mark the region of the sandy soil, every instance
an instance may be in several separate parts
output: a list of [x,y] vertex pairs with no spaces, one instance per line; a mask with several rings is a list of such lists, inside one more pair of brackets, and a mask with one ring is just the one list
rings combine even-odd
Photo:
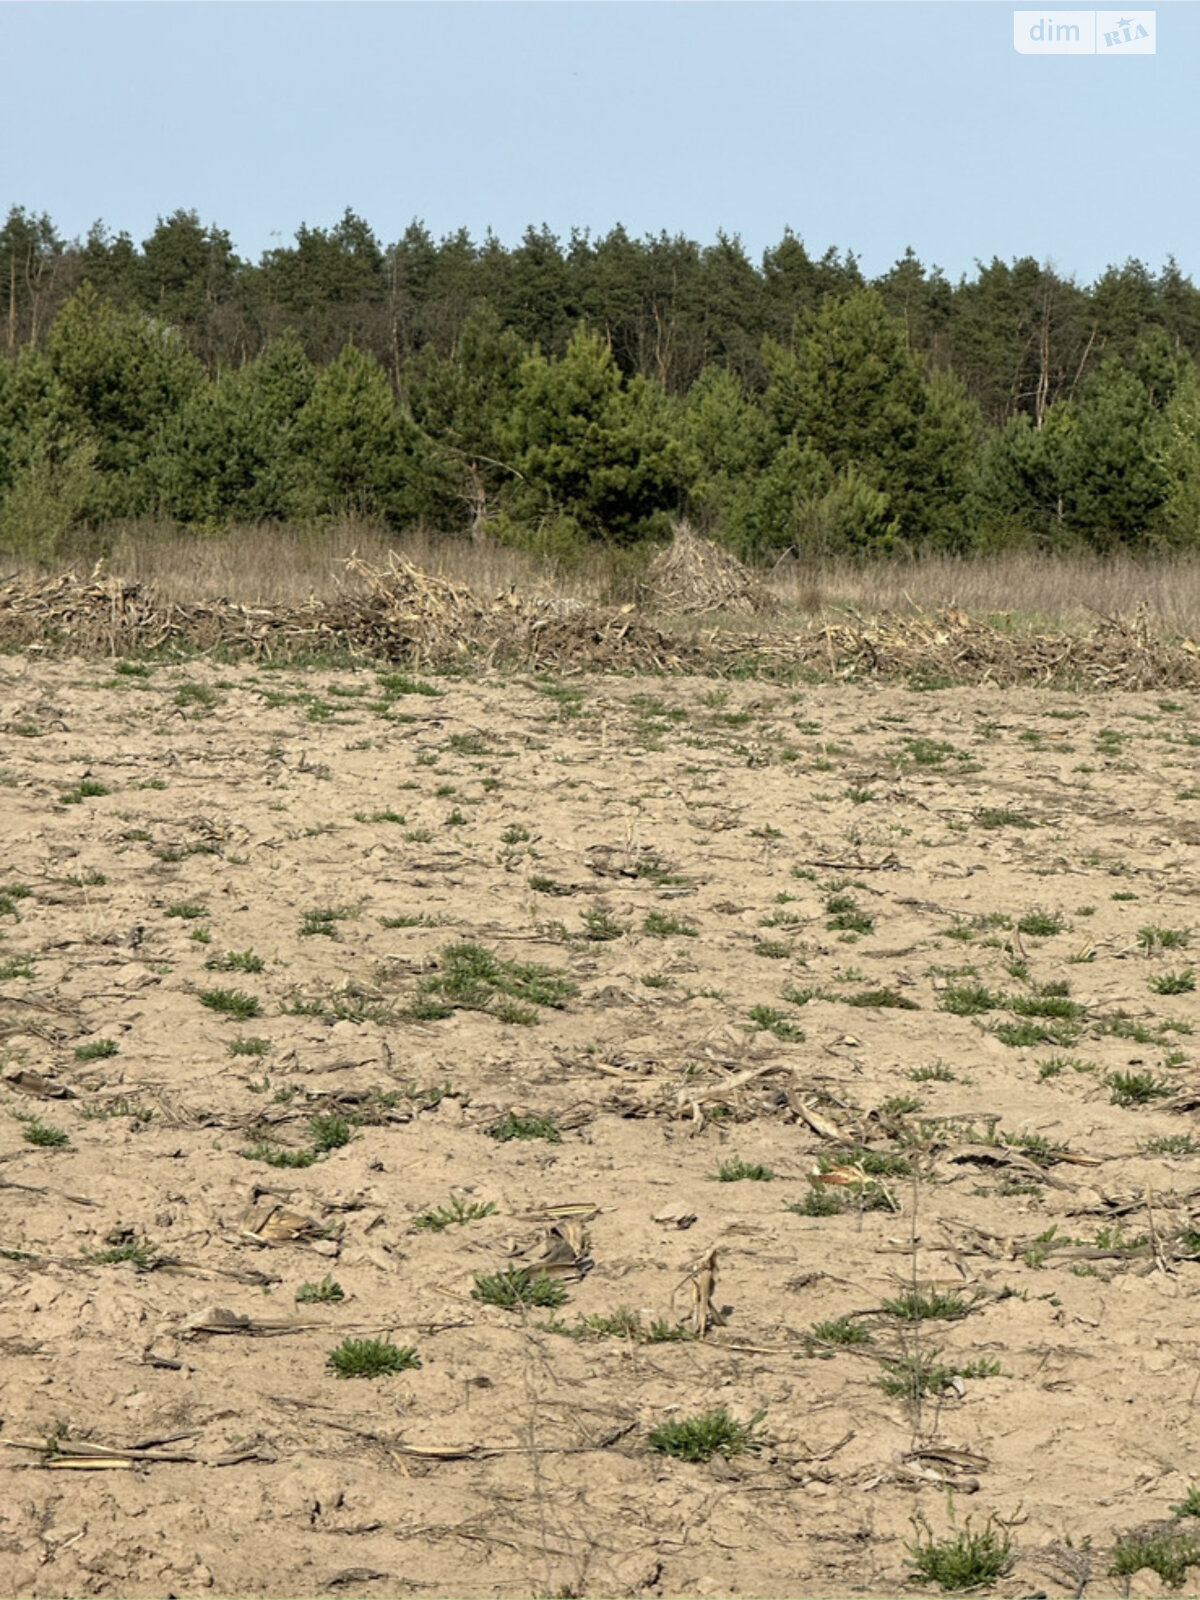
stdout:
[[[897,1593],[915,1540],[992,1526],[1014,1546],[1001,1594],[1121,1593],[1112,1552],[1132,1530],[1170,1525],[1197,1469],[1200,1259],[1197,998],[1186,977],[1200,941],[1200,707],[1194,697],[719,683],[703,680],[428,678],[435,695],[364,672],[183,665],[113,674],[112,664],[7,658],[0,667],[0,1001],[4,1081],[0,1085],[0,1591],[7,1595],[828,1595]],[[758,1427],[756,1450],[695,1464],[654,1451],[651,1430],[719,1408]],[[504,1309],[473,1298],[477,1278],[546,1258],[568,1299],[557,1309]],[[336,1377],[326,1359],[347,1338],[414,1347],[421,1365],[374,1380]],[[514,996],[460,981],[446,1017],[432,1016],[462,944],[492,953]],[[705,1336],[655,1342],[582,1324],[627,1309],[661,1333],[698,1331]],[[531,963],[576,985],[561,1005],[529,1003]],[[509,1114],[551,1122],[560,1139],[492,1137]],[[222,989],[255,998],[259,1014],[239,1020],[204,1004]],[[734,1160],[775,1174],[717,1182]],[[438,1228],[453,1202],[488,1214]],[[342,1300],[296,1299],[328,1278]]]

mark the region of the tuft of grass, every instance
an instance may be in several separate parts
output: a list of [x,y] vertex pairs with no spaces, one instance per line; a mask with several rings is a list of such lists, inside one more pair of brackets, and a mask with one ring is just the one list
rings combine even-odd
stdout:
[[1138,944],[1149,954],[1160,949],[1176,949],[1186,947],[1190,941],[1190,928],[1182,929],[1170,929],[1154,925],[1150,925],[1140,929],[1138,933]]
[[870,934],[874,929],[874,920],[861,910],[852,896],[844,893],[833,893],[825,900],[825,910],[829,919],[826,925],[828,931],[852,932],[859,934]]
[[679,1421],[665,1421],[650,1432],[648,1441],[650,1449],[657,1453],[696,1463],[706,1462],[718,1454],[726,1459],[741,1454],[760,1451],[763,1443],[758,1427],[766,1413],[760,1410],[745,1423],[734,1418],[725,1406]]
[[199,991],[197,998],[206,1008],[242,1021],[257,1017],[261,1010],[259,999],[240,990],[212,989]]
[[663,1319],[655,1319],[648,1325],[644,1324],[640,1312],[621,1306],[614,1313],[579,1316],[573,1328],[555,1318],[542,1326],[545,1330],[581,1340],[590,1340],[612,1337],[622,1338],[628,1341],[649,1344],[691,1341],[695,1336],[686,1329],[670,1323]]
[[519,1309],[531,1306],[557,1308],[567,1300],[567,1291],[562,1284],[542,1273],[536,1275],[526,1268],[510,1267],[501,1273],[492,1275],[475,1273],[471,1298],[483,1303],[507,1309]]
[[674,917],[657,911],[652,911],[647,914],[643,923],[643,932],[654,937],[683,937],[694,938],[699,933],[695,923],[688,919]]
[[928,1066],[919,1067],[911,1070],[908,1074],[910,1080],[917,1083],[933,1081],[942,1082],[952,1082],[957,1081],[956,1074],[943,1062],[939,1059]]
[[453,1009],[488,1011],[504,1021],[528,1024],[538,1021],[537,1007],[562,1008],[578,991],[577,986],[563,974],[537,964],[505,960],[481,945],[457,942],[441,952],[439,974],[422,982],[420,996],[407,1014],[415,1015],[415,1006],[425,1003],[439,1009],[426,1015],[433,1019],[450,1014]]
[[1189,1485],[1187,1494],[1182,1502],[1170,1507],[1172,1514],[1178,1518],[1187,1517],[1200,1517],[1200,1485]]
[[878,1386],[890,1397],[914,1402],[925,1394],[941,1394],[955,1378],[984,1378],[1000,1375],[999,1362],[985,1358],[963,1365],[948,1365],[939,1360],[936,1355],[916,1355],[905,1359],[888,1359],[883,1362]]
[[59,1149],[70,1147],[69,1135],[62,1130],[44,1123],[36,1116],[21,1116],[17,1119],[22,1123],[22,1137],[26,1143],[42,1148]]
[[374,1379],[417,1368],[422,1364],[414,1347],[393,1345],[388,1340],[347,1338],[327,1355],[326,1366],[338,1379],[362,1378]]
[[74,1057],[76,1061],[90,1061],[110,1058],[119,1053],[119,1047],[115,1041],[107,1038],[100,1038],[75,1048]]
[[451,1195],[449,1207],[434,1207],[420,1214],[415,1218],[415,1227],[431,1231],[441,1231],[453,1225],[462,1225],[494,1214],[497,1208],[494,1202],[465,1202],[460,1195]]
[[106,796],[112,793],[108,786],[96,780],[84,779],[75,788],[60,795],[61,803],[70,805],[82,803],[83,799]]
[[1017,1015],[1030,1018],[1048,1018],[1069,1021],[1079,1019],[1084,1009],[1077,1003],[1064,996],[1043,991],[1037,994],[1012,996],[1008,1002],[1008,1008]]
[[979,1016],[986,1011],[994,1011],[997,1006],[1003,1005],[1003,995],[998,995],[980,984],[953,984],[949,988],[942,990],[942,996],[938,1003],[938,1011],[949,1011],[950,1016]]
[[894,989],[886,988],[864,990],[840,997],[844,1003],[851,1006],[866,1008],[887,1008],[913,1011],[920,1009],[917,1002]]
[[347,1118],[334,1114],[312,1116],[309,1125],[314,1149],[319,1153],[323,1154],[348,1145],[354,1136],[353,1125]]
[[1017,925],[1019,932],[1032,937],[1050,937],[1063,932],[1066,926],[1065,920],[1060,914],[1034,911],[1021,918]]
[[969,1520],[961,1531],[936,1540],[926,1524],[924,1536],[907,1548],[913,1573],[927,1582],[936,1583],[943,1591],[961,1591],[991,1584],[1008,1570],[1012,1560],[1012,1542],[1007,1534],[1001,1535],[990,1521],[980,1532],[973,1532]]
[[307,1282],[300,1284],[295,1293],[295,1302],[300,1303],[335,1303],[345,1300],[345,1293],[341,1285],[327,1273],[320,1283]]
[[1037,1021],[1027,1020],[1020,1023],[999,1023],[991,1031],[1003,1043],[1014,1048],[1030,1047],[1046,1043],[1063,1047],[1068,1047],[1076,1042],[1079,1034],[1078,1026],[1070,1022]]
[[1156,1099],[1165,1098],[1174,1093],[1172,1086],[1166,1081],[1147,1072],[1138,1073],[1114,1071],[1106,1075],[1104,1081],[1110,1090],[1110,1103],[1127,1108],[1147,1104]]
[[974,813],[974,820],[981,827],[992,830],[1008,827],[1027,829],[1037,826],[1026,814],[1006,808],[981,808]]
[[184,920],[195,920],[207,917],[209,913],[207,906],[196,902],[176,902],[168,907],[165,913],[166,917]]
[[607,911],[602,908],[590,908],[580,913],[585,930],[584,937],[593,942],[611,942],[623,937],[628,930]]
[[1109,1571],[1111,1575],[1128,1579],[1143,1569],[1151,1569],[1168,1587],[1179,1588],[1185,1583],[1188,1566],[1200,1565],[1200,1540],[1195,1535],[1168,1529],[1151,1532],[1129,1533],[1115,1543]]
[[746,1163],[739,1157],[735,1157],[720,1164],[714,1178],[720,1182],[732,1182],[745,1180],[762,1182],[775,1180],[776,1175],[773,1170],[759,1163]]
[[1152,1155],[1187,1155],[1200,1153],[1200,1145],[1189,1135],[1169,1135],[1150,1138],[1145,1147],[1145,1153]]
[[140,1270],[146,1270],[152,1263],[152,1249],[146,1241],[130,1240],[121,1243],[103,1251],[86,1254],[85,1259],[93,1264],[104,1265],[119,1265],[131,1261]]
[[882,1302],[883,1308],[889,1315],[904,1321],[939,1320],[955,1320],[967,1315],[972,1305],[960,1295],[932,1290],[908,1289],[898,1296]]
[[256,1036],[249,1036],[236,1038],[228,1043],[229,1054],[234,1057],[246,1056],[255,1057],[260,1057],[269,1053],[272,1047],[270,1041],[264,1038]]
[[261,1141],[256,1145],[242,1150],[237,1153],[247,1160],[259,1160],[273,1167],[281,1169],[302,1169],[312,1165],[318,1160],[318,1152],[314,1149],[292,1148]]
[[217,704],[218,696],[213,689],[204,685],[187,683],[179,688],[174,697],[174,704],[181,708],[195,706],[208,710]]
[[355,914],[349,907],[322,907],[304,912],[298,934],[303,937],[324,936],[333,939],[338,938],[336,924],[340,921],[348,920]]
[[1177,972],[1168,972],[1149,979],[1149,986],[1155,993],[1165,996],[1193,992],[1196,986],[1194,969],[1187,968]]
[[228,951],[223,955],[213,955],[206,960],[205,969],[226,972],[238,971],[250,974],[261,973],[264,969],[264,960],[250,949],[242,952]]
[[806,1344],[846,1347],[861,1347],[873,1343],[872,1335],[868,1327],[848,1316],[835,1319],[813,1323],[805,1337]]
[[748,1014],[750,1019],[758,1028],[768,1031],[783,1042],[804,1042],[806,1038],[805,1030],[787,1018],[786,1014],[776,1009],[761,1004],[750,1009]]
[[553,1122],[545,1118],[510,1112],[487,1130],[489,1136],[500,1142],[541,1139],[554,1143],[562,1143],[562,1135]]

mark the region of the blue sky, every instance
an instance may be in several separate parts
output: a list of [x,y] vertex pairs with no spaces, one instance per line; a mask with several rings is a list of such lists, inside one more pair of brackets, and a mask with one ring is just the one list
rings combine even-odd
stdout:
[[1200,138],[1200,3],[1178,0],[1158,5],[1158,55],[1128,59],[1019,56],[1012,47],[1012,6],[972,0],[817,0],[779,3],[622,0],[359,3],[129,3],[12,0],[0,7],[0,56],[8,65],[0,107],[0,210],[14,203],[49,213],[67,236],[82,235],[97,217],[141,241],[161,215],[186,207],[227,229],[244,256],[290,240],[299,224],[331,226],[350,205],[389,243],[417,216],[437,235],[462,227],[515,244],[527,224],[603,232],[620,220],[633,235],[664,230],[711,242],[718,229],[740,234],[755,259],[790,226],[816,254],[830,245],[854,248],[868,274],[883,272],[908,244],[955,279],[979,258],[1031,254],[1089,282],[1107,264],[1137,255],[1156,268],[1170,253],[1200,282],[1200,212],[1195,197]]

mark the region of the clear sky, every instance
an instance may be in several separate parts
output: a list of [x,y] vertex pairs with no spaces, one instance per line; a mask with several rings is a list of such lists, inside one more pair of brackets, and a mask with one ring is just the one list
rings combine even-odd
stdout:
[[1156,268],[1171,254],[1200,282],[1200,3],[1179,0],[1157,5],[1158,55],[1132,58],[1019,56],[1013,48],[1012,6],[988,0],[803,0],[779,3],[679,0],[501,0],[136,3],[12,0],[0,6],[0,205],[48,212],[66,236],[82,235],[97,218],[141,242],[160,216],[184,207],[225,228],[246,257],[291,239],[298,225],[329,226],[352,206],[388,244],[418,217],[438,236],[461,227],[515,244],[528,224],[603,232],[620,220],[633,235],[668,231],[711,243],[718,229],[739,234],[755,259],[790,226],[813,251],[852,247],[869,276],[884,271],[908,244],[955,279],[978,259],[1030,254],[1088,282],[1108,264],[1136,255]]

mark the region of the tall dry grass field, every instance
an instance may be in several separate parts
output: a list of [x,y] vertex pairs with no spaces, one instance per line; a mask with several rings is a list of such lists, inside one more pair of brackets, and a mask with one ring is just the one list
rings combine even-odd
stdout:
[[[371,520],[347,518],[331,526],[234,527],[218,535],[204,535],[149,521],[121,524],[103,534],[78,536],[55,564],[82,572],[102,554],[108,573],[155,588],[166,601],[226,599],[247,604],[298,604],[312,596],[325,600],[362,583],[345,569],[352,553],[381,566],[392,550],[424,570],[487,596],[518,588],[613,605],[638,600],[647,553],[595,550],[575,565],[549,564],[521,550],[414,529],[400,535]],[[1089,631],[1102,617],[1131,616],[1143,608],[1151,631],[1169,637],[1200,638],[1200,557],[1053,555],[1018,551],[971,559],[935,555],[909,561],[807,563],[786,558],[761,575],[783,604],[774,626],[812,626],[852,611],[864,616],[934,612],[950,606],[1019,633]],[[741,630],[762,628],[761,621],[730,617],[721,625]],[[15,574],[30,580],[47,575],[31,567]],[[687,626],[713,626],[710,616]]]

